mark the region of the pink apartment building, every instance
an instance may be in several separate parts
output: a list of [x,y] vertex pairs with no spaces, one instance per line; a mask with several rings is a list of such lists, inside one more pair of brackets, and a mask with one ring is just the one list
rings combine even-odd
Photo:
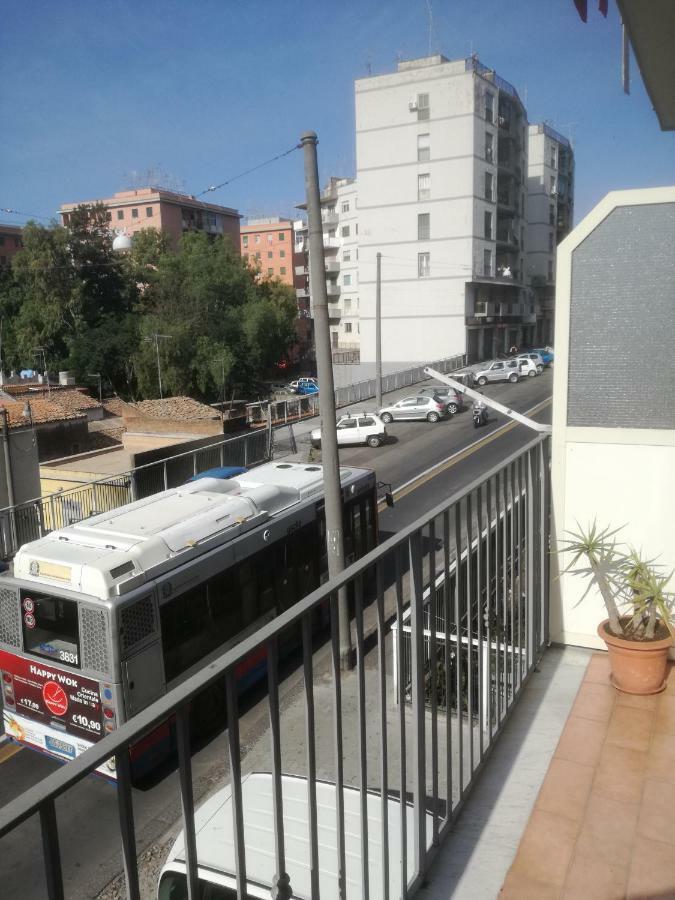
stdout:
[[60,213],[63,225],[68,225],[70,212],[83,203],[89,205],[103,203],[108,209],[111,228],[131,234],[138,230],[146,228],[156,228],[166,233],[175,248],[183,233],[191,231],[200,231],[214,235],[228,235],[235,249],[240,247],[240,216],[237,210],[201,201],[193,196],[180,194],[160,188],[147,187],[140,189],[118,192],[111,198],[66,203],[60,206]]
[[22,246],[22,228],[19,226],[0,223],[0,266],[9,265],[13,256]]

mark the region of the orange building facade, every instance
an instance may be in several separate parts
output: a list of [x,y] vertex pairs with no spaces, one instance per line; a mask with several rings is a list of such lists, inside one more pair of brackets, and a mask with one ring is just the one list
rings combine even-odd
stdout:
[[113,197],[62,204],[59,209],[63,225],[68,225],[70,213],[81,204],[93,205],[100,202],[107,207],[111,230],[123,231],[130,235],[139,230],[147,228],[155,228],[167,234],[173,247],[177,246],[182,234],[192,231],[198,231],[213,235],[224,235],[229,237],[235,250],[240,247],[240,215],[236,210],[214,204],[206,203],[190,195],[185,195],[158,188],[147,188],[118,192]]
[[252,268],[258,268],[262,276],[277,278],[289,286],[294,286],[295,269],[293,224],[291,220],[279,218],[266,218],[262,219],[250,219],[240,229],[241,253]]
[[22,246],[22,227],[13,225],[0,223],[0,266],[9,265],[14,254],[20,250]]

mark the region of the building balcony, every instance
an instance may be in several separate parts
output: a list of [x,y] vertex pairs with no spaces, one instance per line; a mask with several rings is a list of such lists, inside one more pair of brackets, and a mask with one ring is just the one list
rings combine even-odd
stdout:
[[519,246],[519,240],[514,231],[507,229],[498,229],[496,239],[497,244],[509,247],[518,248]]
[[327,295],[329,299],[332,298],[340,298],[341,290],[340,286],[333,282],[328,281],[326,284]]
[[337,226],[339,220],[339,216],[337,212],[329,212],[322,209],[321,215],[321,219],[323,227],[330,227]]
[[340,242],[337,237],[324,235],[323,238],[323,243],[324,249],[338,249],[340,246]]
[[299,277],[304,276],[309,276],[309,267],[304,265],[299,265],[294,268],[295,275]]
[[296,298],[299,300],[309,299],[310,295],[309,286],[300,288],[296,288]]
[[337,259],[326,259],[325,262],[325,269],[326,273],[332,274],[336,274],[340,272],[340,261]]

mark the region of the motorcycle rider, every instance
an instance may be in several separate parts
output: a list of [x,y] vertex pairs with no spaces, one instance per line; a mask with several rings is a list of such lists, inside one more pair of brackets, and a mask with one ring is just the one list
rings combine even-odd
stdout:
[[[487,406],[483,400],[475,400],[472,408],[474,428],[488,423],[488,417]],[[478,392],[482,398],[482,392]]]

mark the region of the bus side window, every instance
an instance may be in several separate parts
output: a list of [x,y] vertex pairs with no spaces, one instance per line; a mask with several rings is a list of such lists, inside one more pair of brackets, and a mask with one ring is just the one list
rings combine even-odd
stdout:
[[258,616],[258,600],[256,579],[251,560],[243,560],[238,567],[239,581],[239,588],[241,616],[241,628],[244,629],[254,622]]
[[209,600],[213,621],[219,637],[218,643],[224,643],[232,639],[241,629],[241,602],[238,587],[238,580],[233,576],[237,573],[230,569],[215,576],[209,582]]
[[266,552],[256,554],[253,560],[254,568],[257,573],[258,591],[258,611],[261,616],[274,609],[276,605],[272,564]]

